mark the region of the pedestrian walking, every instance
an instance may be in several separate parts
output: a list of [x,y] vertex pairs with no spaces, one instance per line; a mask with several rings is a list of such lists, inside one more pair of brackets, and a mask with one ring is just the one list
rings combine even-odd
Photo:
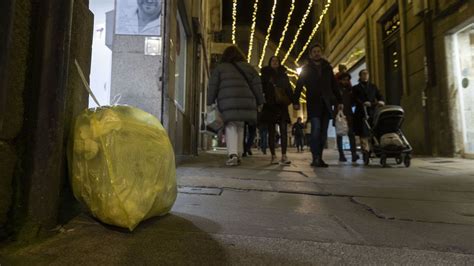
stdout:
[[310,150],[311,146],[310,144],[311,142],[311,123],[310,119],[307,119],[305,123],[305,127],[304,131],[305,135],[305,144]]
[[245,157],[253,155],[252,151],[251,150],[255,140],[257,130],[257,126],[253,124],[247,123],[245,123],[244,134],[244,144],[243,142],[244,147],[244,151],[242,157]]
[[311,122],[311,143],[312,161],[311,165],[315,167],[328,167],[323,158],[323,151],[326,144],[329,121],[332,117],[333,107],[337,102],[338,109],[342,110],[343,106],[341,96],[339,93],[338,86],[331,66],[329,62],[322,58],[323,48],[318,44],[311,46],[309,53],[310,60],[303,68],[296,85],[295,94],[293,101],[293,105],[296,111],[300,109],[299,101],[303,87],[306,87],[306,96],[308,117]]
[[[261,71],[262,84],[266,102],[263,107],[262,116],[262,123],[268,124],[269,134],[269,142],[270,150],[272,155],[271,162],[273,164],[289,165],[291,162],[286,155],[288,143],[288,126],[291,122],[288,110],[288,106],[291,104],[291,100],[293,96],[288,76],[285,67],[282,66],[280,59],[276,56],[271,56],[268,66],[265,66]],[[278,160],[275,152],[276,132],[275,125],[279,126],[281,145],[281,160]]]
[[265,155],[267,154],[268,142],[268,126],[264,124],[260,123],[258,126],[259,134],[260,139],[259,146],[263,154]]
[[245,62],[245,58],[241,51],[235,46],[231,46],[226,48],[222,56],[221,62],[213,71],[209,81],[207,101],[209,106],[217,102],[217,107],[221,114],[225,125],[226,139],[229,160],[225,163],[230,166],[235,166],[240,164],[240,158],[243,153],[244,131],[245,122],[255,125],[257,121],[257,109],[260,109],[264,102],[261,81],[257,71],[249,64]]
[[294,123],[292,129],[292,135],[294,136],[295,140],[295,145],[297,149],[297,152],[303,152],[304,148],[303,146],[304,132],[305,125],[303,124],[302,119],[303,118],[299,117],[297,118],[297,122]]
[[368,70],[364,69],[359,72],[359,84],[353,87],[352,91],[354,100],[356,105],[354,116],[354,133],[360,137],[361,145],[363,152],[368,152],[370,149],[369,143],[369,139],[370,132],[364,121],[366,114],[364,108],[365,106],[367,109],[367,114],[369,118],[369,124],[371,124],[376,107],[385,105],[383,96],[375,84],[369,82],[369,74]]
[[[342,74],[347,73],[347,66],[344,64],[339,64],[338,67],[338,73],[336,73],[335,78],[337,79],[335,80],[339,82],[340,85],[341,76]],[[349,79],[349,83],[351,86],[352,87],[351,81]]]
[[[348,127],[348,136],[350,144],[350,148],[352,156],[352,162],[356,162],[360,158],[357,154],[357,149],[355,140],[355,136],[353,128],[353,111],[352,109],[354,105],[351,82],[351,76],[348,72],[344,72],[339,75],[338,85],[339,83],[339,91],[342,96],[343,104],[344,106],[342,111],[347,121]],[[346,162],[347,160],[344,153],[343,144],[343,136],[337,135],[337,144],[339,155],[339,161]],[[334,116],[336,117],[339,110],[336,108],[334,111]]]

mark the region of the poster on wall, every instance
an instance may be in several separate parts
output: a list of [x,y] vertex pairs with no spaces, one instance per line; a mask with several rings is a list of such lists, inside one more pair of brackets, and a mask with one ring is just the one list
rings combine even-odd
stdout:
[[136,35],[157,36],[161,36],[162,5],[162,0],[116,0],[116,24],[115,33],[121,35]]

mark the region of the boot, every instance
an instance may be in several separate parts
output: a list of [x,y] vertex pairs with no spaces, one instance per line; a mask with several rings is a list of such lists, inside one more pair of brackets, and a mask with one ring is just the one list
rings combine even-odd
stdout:
[[357,162],[360,158],[358,154],[357,153],[353,153],[352,156],[352,162]]
[[315,159],[317,160],[313,160],[313,163],[312,161],[311,166],[321,168],[327,168],[329,165],[325,163],[322,159]]
[[343,153],[339,155],[339,161],[342,162],[347,162],[347,160],[344,154]]

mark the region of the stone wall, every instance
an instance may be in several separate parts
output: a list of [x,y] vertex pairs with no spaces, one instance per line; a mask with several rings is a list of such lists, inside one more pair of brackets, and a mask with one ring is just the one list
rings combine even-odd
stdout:
[[[91,60],[94,18],[92,13],[89,9],[86,1],[74,1],[74,5],[71,35],[70,55],[68,75],[68,83],[67,88],[68,92],[66,104],[64,127],[65,127],[64,146],[63,150],[66,151],[63,156],[66,156],[68,146],[74,124],[75,118],[88,107],[89,96],[83,84],[75,64],[76,59],[88,81],[91,68]],[[61,183],[61,190],[59,208],[59,223],[64,222],[79,212],[79,206],[75,200],[70,186],[68,169],[65,162]]]
[[21,131],[23,126],[24,116],[24,109],[25,103],[23,98],[28,82],[28,74],[31,70],[31,54],[30,48],[32,40],[31,31],[31,26],[32,6],[31,1],[25,0],[16,0],[14,8],[14,13],[12,25],[11,39],[9,54],[7,61],[6,101],[4,121],[3,126],[0,131],[0,235],[0,239],[7,235],[7,224],[12,202],[14,196],[13,185],[15,173],[18,171],[17,167],[21,162]]
[[134,106],[154,115],[160,119],[161,117],[161,84],[160,79],[162,75],[162,56],[144,55],[145,37],[141,36],[135,36],[115,35],[113,39],[111,81],[111,101],[115,97],[120,97],[119,103]]
[[[11,43],[7,60],[7,78],[6,82],[7,100],[4,123],[0,130],[0,239],[13,235],[23,240],[37,236],[43,225],[33,225],[38,221],[43,221],[44,217],[51,217],[53,226],[55,226],[60,204],[60,194],[67,194],[62,186],[67,187],[66,154],[67,133],[59,134],[56,142],[43,138],[57,132],[68,132],[74,117],[87,106],[87,94],[79,80],[77,72],[73,66],[76,58],[80,63],[86,76],[89,74],[92,37],[92,15],[88,9],[88,1],[75,1],[72,26],[68,24],[71,28],[71,46],[66,40],[66,46],[70,53],[59,52],[60,56],[69,54],[69,73],[60,78],[69,77],[64,100],[47,101],[44,105],[40,104],[41,92],[47,93],[58,88],[43,85],[52,80],[45,81],[42,85],[38,80],[43,80],[45,71],[64,71],[65,66],[47,64],[47,70],[40,66],[45,58],[60,61],[64,58],[54,58],[45,51],[56,48],[44,45],[51,39],[44,36],[48,30],[42,30],[39,22],[43,21],[40,15],[44,11],[48,12],[51,5],[25,0],[16,0],[12,22]],[[50,117],[39,117],[38,113],[42,110],[59,110],[60,114],[57,121]],[[54,153],[47,164],[38,165],[33,162],[50,151]],[[67,40],[69,29],[63,25],[54,24],[60,32],[63,29]],[[36,129],[39,124],[48,127],[46,131],[39,134]],[[39,143],[48,145],[48,150],[39,148]],[[56,203],[44,199],[45,194]],[[62,169],[56,172],[50,169]],[[55,21],[62,21],[57,16]],[[62,19],[70,17],[66,14]]]
[[405,17],[404,30],[402,33],[402,39],[406,48],[402,56],[403,63],[406,67],[405,77],[406,83],[404,89],[401,103],[406,113],[406,117],[403,128],[406,136],[412,145],[417,154],[431,154],[432,148],[429,144],[430,139],[426,136],[428,132],[425,124],[429,119],[423,105],[423,92],[426,96],[426,91],[428,84],[426,83],[425,60],[426,53],[425,36],[425,24],[421,16],[415,16],[413,13],[413,7],[410,5],[406,7],[402,6],[400,14]]

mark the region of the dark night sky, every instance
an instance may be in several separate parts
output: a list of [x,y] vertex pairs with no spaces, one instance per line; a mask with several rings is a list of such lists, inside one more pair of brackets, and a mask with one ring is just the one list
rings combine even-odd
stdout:
[[[271,39],[278,44],[280,38],[290,10],[291,0],[278,0],[273,28],[271,34]],[[289,46],[293,39],[290,37],[295,35],[299,25],[308,6],[310,0],[297,0],[295,3],[295,7],[283,47],[286,50]],[[265,34],[270,22],[271,10],[273,6],[273,0],[260,0],[259,3],[257,15],[257,28]],[[237,25],[251,25],[251,21],[252,17],[254,0],[238,0],[238,10]],[[232,25],[232,0],[223,0],[223,25]],[[306,23],[298,39],[298,42],[304,42],[311,32],[313,21],[313,13],[310,13]]]

